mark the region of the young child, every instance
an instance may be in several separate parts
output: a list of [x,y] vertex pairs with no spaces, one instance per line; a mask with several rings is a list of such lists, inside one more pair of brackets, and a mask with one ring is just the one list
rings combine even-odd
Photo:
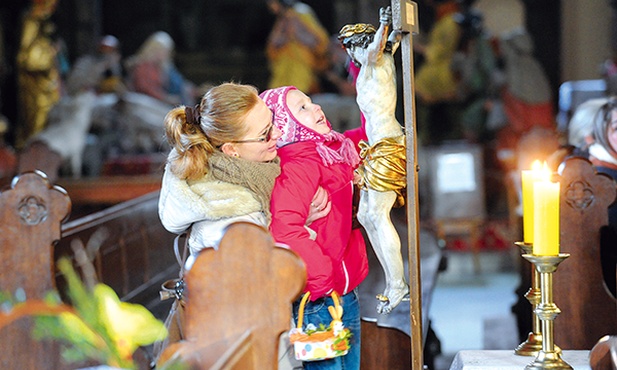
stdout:
[[[327,324],[332,320],[327,306],[333,306],[330,294],[335,290],[340,296],[343,309],[343,325],[352,331],[351,348],[347,355],[328,360],[304,363],[304,368],[359,369],[360,361],[360,315],[358,298],[355,289],[368,274],[368,263],[365,244],[360,229],[352,229],[352,207],[354,170],[359,162],[359,157],[352,141],[341,133],[333,131],[320,106],[312,103],[311,99],[292,85],[265,91],[260,95],[273,114],[273,123],[283,133],[277,141],[278,151],[281,162],[281,175],[276,179],[271,200],[272,222],[270,228],[275,241],[286,244],[303,258],[307,271],[307,284],[305,288],[312,295],[304,311],[304,323]],[[330,196],[331,209],[327,216],[312,223],[310,229],[304,225],[311,206],[311,199],[320,185]],[[299,301],[294,304],[294,318],[298,315]]]

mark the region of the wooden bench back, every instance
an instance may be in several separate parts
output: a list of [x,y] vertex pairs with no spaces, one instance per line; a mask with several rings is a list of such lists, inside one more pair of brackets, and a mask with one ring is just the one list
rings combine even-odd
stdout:
[[[264,228],[248,223],[237,223],[231,225],[222,240],[218,250],[206,249],[199,256],[187,276],[188,301],[186,307],[186,341],[168,349],[179,351],[196,367],[203,368],[207,364],[219,362],[218,368],[245,370],[256,369],[276,369],[279,335],[290,328],[291,304],[300,294],[306,282],[305,268],[301,258],[289,249],[276,247],[270,235]],[[230,348],[238,348],[236,353],[225,352]]]
[[112,287],[122,300],[141,304],[152,311],[158,318],[163,319],[169,306],[166,302],[162,303],[158,297],[161,283],[168,279],[178,276],[179,266],[173,253],[173,240],[175,235],[165,230],[158,216],[158,205],[159,191],[154,192],[113,206],[67,223],[62,227],[62,238],[56,248],[56,257],[63,255],[72,256],[71,242],[77,238],[85,245],[94,263],[98,280]]
[[[21,290],[27,299],[43,299],[47,293],[55,288],[53,249],[54,243],[61,237],[61,222],[68,217],[71,207],[70,199],[62,188],[51,185],[44,173],[36,171],[16,176],[8,189],[0,192],[0,269],[1,273],[0,290],[13,294],[21,295]],[[45,342],[32,339],[32,318],[23,318],[0,329],[0,369],[61,369],[58,344],[52,342]]]
[[617,308],[615,300],[606,289],[603,278],[600,259],[600,228],[608,223],[608,207],[615,199],[617,190],[614,180],[605,174],[598,173],[588,160],[574,157],[566,159],[560,166],[560,250],[564,253],[570,253],[570,257],[561,263],[553,278],[554,301],[561,311],[555,320],[554,326],[555,344],[565,350],[590,350],[600,338],[617,330]]

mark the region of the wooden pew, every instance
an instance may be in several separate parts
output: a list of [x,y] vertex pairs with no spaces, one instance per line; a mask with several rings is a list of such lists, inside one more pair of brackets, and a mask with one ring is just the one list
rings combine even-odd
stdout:
[[594,346],[590,352],[589,359],[591,370],[611,370],[617,368],[617,358],[613,355],[617,349],[617,336],[609,335],[601,338]]
[[[42,299],[46,292],[56,289],[62,294],[64,282],[55,270],[55,261],[61,256],[73,256],[71,245],[77,239],[86,246],[94,265],[99,281],[112,287],[122,300],[145,305],[158,319],[164,319],[172,302],[159,300],[160,283],[177,276],[179,268],[172,250],[174,235],[164,229],[158,218],[158,190],[137,198],[62,224],[69,216],[71,209],[71,199],[63,188],[52,185],[44,173],[34,170],[15,177],[10,188],[0,193],[0,220],[1,224],[0,241],[1,272],[0,290],[14,294],[22,288],[27,299]],[[0,369],[24,368],[49,369],[62,369],[65,365],[60,361],[57,343],[31,340],[31,319],[22,319],[0,330]],[[142,362],[146,364],[150,361],[144,358]]]
[[63,255],[73,256],[73,252],[70,245],[73,239],[78,239],[86,246],[95,267],[99,281],[108,285],[114,289],[122,300],[143,305],[155,314],[157,318],[164,319],[172,300],[161,302],[159,296],[160,285],[167,280],[178,276],[179,266],[173,253],[173,240],[175,235],[165,230],[158,217],[158,190],[66,223],[62,228],[62,238],[56,246],[56,259]]
[[[68,217],[71,205],[68,195],[61,187],[52,186],[43,172],[29,172],[13,178],[10,188],[0,192],[0,290],[13,294],[22,290],[28,300],[43,299],[47,293],[55,288],[53,253],[53,245],[61,236],[61,222]],[[26,317],[13,322],[0,329],[0,369],[31,369],[50,370],[63,369],[58,344],[54,342],[33,340],[31,336],[33,319]]]
[[254,224],[241,222],[230,225],[222,240],[218,250],[206,249],[200,253],[186,278],[188,297],[186,305],[186,340],[172,345],[163,353],[161,362],[178,355],[196,369],[214,369],[261,370],[277,368],[277,350],[280,333],[290,329],[291,303],[299,296],[307,280],[304,264],[299,256],[289,249],[277,247],[267,230]]
[[[42,172],[19,175],[13,182],[13,188],[0,194],[4,223],[1,235],[3,272],[2,289],[13,292],[22,287],[28,298],[42,298],[44,293],[55,288],[54,260],[63,255],[73,256],[71,244],[76,238],[84,243],[94,262],[98,280],[112,287],[123,300],[142,304],[154,312],[159,305],[158,292],[161,282],[177,275],[178,267],[171,248],[174,236],[163,229],[158,219],[158,191],[61,225],[61,221],[68,218],[71,204],[69,197],[61,187],[52,187]],[[199,261],[211,257],[211,263],[197,261],[188,279],[189,288],[193,293],[187,311],[188,335],[199,339],[201,349],[214,364],[223,361],[238,363],[238,368],[275,368],[278,336],[290,327],[290,302],[298,296],[305,282],[304,265],[292,251],[275,247],[267,231],[252,225],[234,225],[221,244],[222,253],[214,254],[209,249]],[[9,326],[2,331],[2,368],[62,369],[59,357],[57,344],[32,341],[29,328]],[[213,284],[210,288],[196,286],[203,279]],[[220,310],[225,303],[237,310]],[[168,312],[166,308],[160,311],[161,317]],[[59,239],[54,252],[51,246]],[[231,317],[219,317],[224,313]]]
[[617,330],[617,308],[615,300],[609,293],[605,286],[600,261],[600,228],[608,223],[607,207],[615,200],[617,192],[615,182],[607,175],[598,173],[587,159],[573,157],[565,160],[559,167],[560,183],[560,250],[564,253],[570,253],[570,257],[561,263],[553,278],[554,302],[562,312],[555,318],[554,328],[555,344],[565,350],[591,350],[600,338],[607,334],[615,334]]

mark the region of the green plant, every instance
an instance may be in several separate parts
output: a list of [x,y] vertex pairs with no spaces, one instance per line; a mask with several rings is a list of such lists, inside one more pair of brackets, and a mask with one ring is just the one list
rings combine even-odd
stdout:
[[[21,300],[4,293],[0,293],[0,302],[2,309],[0,313],[0,327],[20,317],[28,315],[36,317],[33,335],[36,339],[53,339],[63,343],[63,357],[66,361],[73,362],[88,360],[94,360],[106,365],[127,369],[136,369],[132,355],[138,347],[148,345],[167,336],[167,331],[163,323],[155,318],[150,311],[141,305],[121,302],[116,293],[107,285],[98,282],[89,288],[81,280],[68,259],[59,259],[57,266],[67,281],[67,294],[71,302],[71,306],[62,303],[57,292],[50,292],[44,300]],[[178,369],[177,365],[170,365]]]

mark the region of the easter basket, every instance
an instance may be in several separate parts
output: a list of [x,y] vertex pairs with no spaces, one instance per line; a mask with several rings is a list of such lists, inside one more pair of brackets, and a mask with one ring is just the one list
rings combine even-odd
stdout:
[[333,292],[331,295],[335,306],[329,306],[328,309],[333,320],[327,324],[321,323],[317,324],[309,323],[303,331],[304,308],[310,295],[308,291],[302,298],[299,308],[297,326],[290,331],[289,336],[290,342],[294,345],[295,359],[302,361],[315,361],[329,359],[344,355],[348,353],[350,346],[349,339],[351,335],[350,329],[344,328],[342,321],[343,310],[337,293]]

